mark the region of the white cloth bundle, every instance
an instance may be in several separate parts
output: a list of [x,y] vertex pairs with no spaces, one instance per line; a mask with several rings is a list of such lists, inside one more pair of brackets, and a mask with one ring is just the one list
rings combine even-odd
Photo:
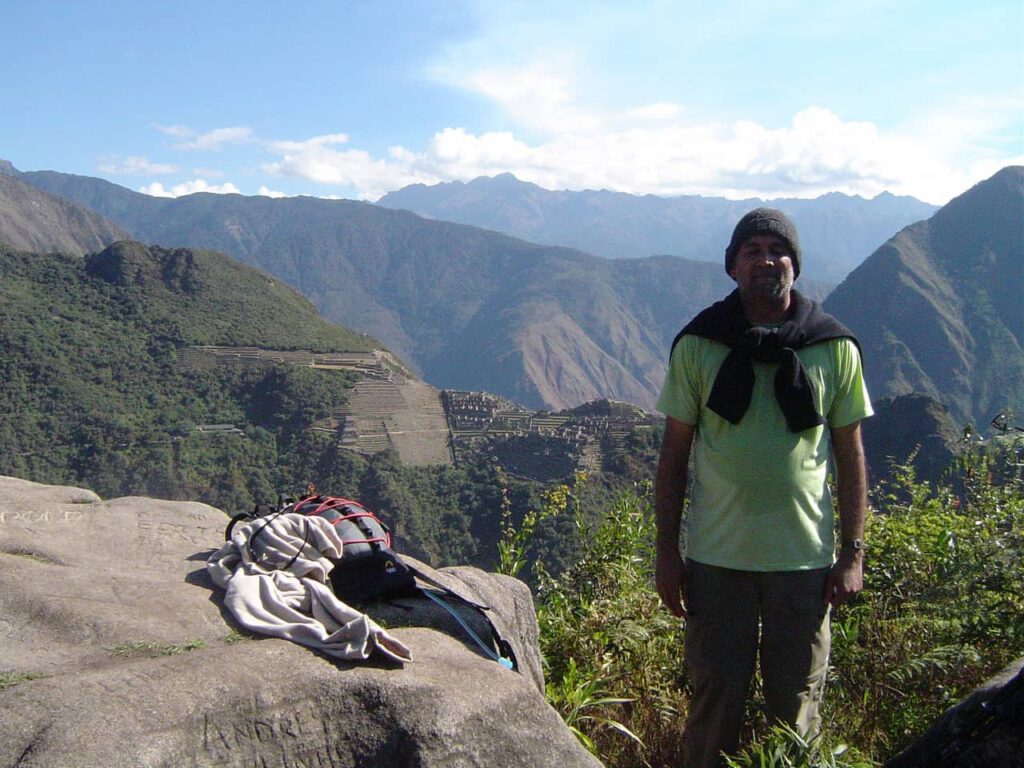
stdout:
[[338,599],[327,584],[327,575],[333,566],[330,558],[342,558],[344,545],[334,526],[322,518],[287,513],[260,518],[235,527],[229,541],[207,560],[207,569],[215,584],[225,590],[225,605],[240,624],[248,630],[293,641],[320,650],[333,657],[349,660],[364,660],[376,649],[394,662],[412,661],[410,650],[368,617]]

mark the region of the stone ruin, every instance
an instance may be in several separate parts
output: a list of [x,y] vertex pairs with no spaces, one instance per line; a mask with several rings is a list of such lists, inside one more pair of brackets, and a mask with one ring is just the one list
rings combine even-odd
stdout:
[[[312,428],[339,435],[341,447],[368,455],[393,448],[409,466],[457,464],[485,455],[494,457],[512,475],[543,482],[564,479],[575,471],[601,471],[610,458],[622,452],[625,439],[633,429],[649,429],[661,420],[632,404],[604,399],[555,413],[529,410],[505,398],[480,391],[438,390],[412,376],[395,358],[385,351],[336,353],[266,350],[250,347],[204,347],[181,349],[178,364],[186,369],[207,369],[222,366],[291,364],[354,373],[360,378],[349,392],[347,402]],[[228,430],[236,425],[213,425]]]
[[191,370],[231,366],[295,365],[354,374],[359,378],[348,393],[347,402],[334,410],[330,416],[314,425],[313,429],[339,435],[341,447],[363,454],[371,454],[390,449],[396,450],[404,463],[414,466],[451,464],[453,460],[448,427],[438,391],[412,376],[390,353],[380,350],[365,352],[317,353],[307,351],[268,350],[251,347],[227,347],[205,346],[185,348],[179,352],[178,366]]
[[444,390],[441,397],[452,435],[453,452],[456,463],[482,453],[493,456],[512,474],[529,479],[547,481],[562,479],[576,471],[601,471],[610,457],[622,452],[625,439],[634,429],[650,429],[661,420],[630,404],[609,400],[600,400],[555,413],[528,410],[506,399],[486,393]]

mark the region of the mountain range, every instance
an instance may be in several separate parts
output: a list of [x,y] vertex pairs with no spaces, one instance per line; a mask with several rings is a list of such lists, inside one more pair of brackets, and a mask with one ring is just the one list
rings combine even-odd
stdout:
[[[152,198],[97,179],[50,172],[20,173],[9,168],[21,180],[100,212],[139,240],[167,245],[200,245],[232,255],[286,281],[308,296],[327,318],[375,336],[437,387],[490,391],[529,406],[556,410],[607,396],[651,408],[663,375],[664,357],[672,336],[696,311],[733,288],[721,265],[667,256],[607,260],[567,248],[541,246],[489,231],[352,201],[197,194],[175,199]],[[1008,168],[958,197],[929,218],[901,229],[860,265],[826,301],[826,307],[856,332],[864,348],[869,386],[875,398],[921,393],[946,405],[950,420],[985,425],[997,410],[1021,410],[1024,365],[1021,350],[1024,237],[1021,168]],[[797,287],[820,299],[826,289],[801,277]]]
[[[198,193],[174,199],[155,198],[97,179],[47,171],[16,174],[18,179],[95,210],[129,232],[135,240],[171,247],[200,247],[222,252],[279,277],[306,295],[327,319],[374,336],[436,387],[492,391],[529,407],[557,410],[608,397],[652,408],[662,377],[667,346],[680,327],[703,305],[729,291],[731,284],[722,265],[664,256],[610,261],[567,248],[540,246],[487,230],[422,217],[361,202],[300,197],[279,199]],[[801,281],[808,294],[820,298],[827,290],[824,285]]]
[[569,247],[608,258],[633,258],[654,255],[669,255],[719,263],[736,221],[750,209],[764,205],[780,209],[792,217],[798,228],[804,252],[803,277],[835,285],[883,242],[902,227],[930,216],[937,208],[911,197],[883,193],[871,200],[834,192],[815,199],[731,200],[716,197],[635,195],[606,191],[550,191],[507,174],[432,185],[411,185],[382,197],[377,205],[410,210],[424,216],[486,228],[537,243]]

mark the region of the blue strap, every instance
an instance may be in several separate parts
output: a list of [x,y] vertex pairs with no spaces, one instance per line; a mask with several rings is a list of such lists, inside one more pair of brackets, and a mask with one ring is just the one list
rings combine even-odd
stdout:
[[420,588],[421,592],[430,599],[445,609],[458,623],[477,644],[489,658],[497,662],[507,669],[513,669],[513,662],[509,659],[501,656],[494,652],[489,646],[485,644],[467,623],[463,619],[456,610],[446,603],[435,591],[428,588]]

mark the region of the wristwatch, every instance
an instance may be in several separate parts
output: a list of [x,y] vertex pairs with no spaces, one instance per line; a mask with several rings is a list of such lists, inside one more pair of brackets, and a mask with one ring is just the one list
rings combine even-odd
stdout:
[[867,547],[862,539],[857,538],[850,540],[843,540],[841,547],[843,549],[858,551],[862,551]]

